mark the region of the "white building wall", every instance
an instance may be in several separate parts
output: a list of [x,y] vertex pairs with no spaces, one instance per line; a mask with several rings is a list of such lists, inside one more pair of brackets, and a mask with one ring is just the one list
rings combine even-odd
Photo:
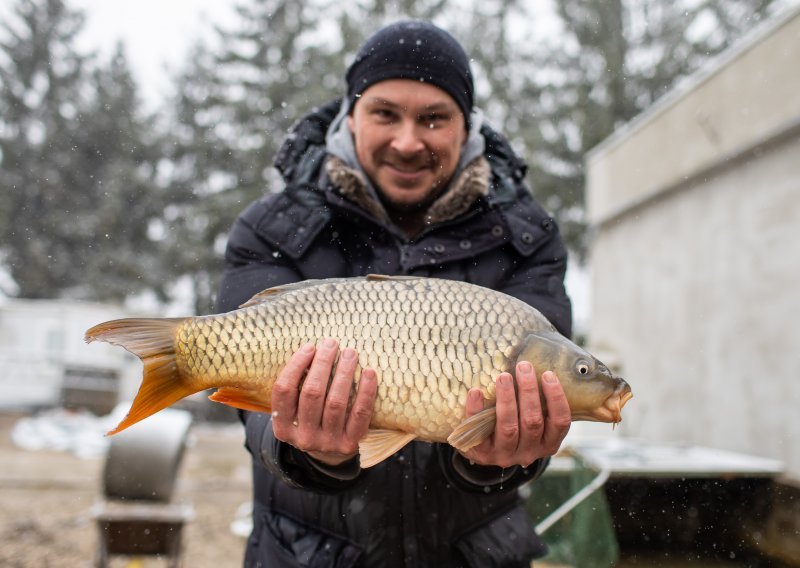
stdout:
[[[800,57],[800,10],[790,16],[693,87],[674,95],[663,105],[592,153],[588,161],[590,215],[597,229],[591,257],[592,295],[591,342],[595,351],[612,353],[621,362],[623,375],[631,383],[635,397],[624,410],[621,435],[661,441],[685,441],[783,460],[789,476],[800,480],[800,260],[800,74],[795,69]],[[730,125],[718,146],[716,153],[696,148],[709,146],[708,134],[694,131],[698,109],[707,109],[715,124]],[[746,109],[735,106],[745,96]]]
[[65,367],[84,367],[113,370],[119,373],[120,400],[129,399],[135,394],[141,379],[141,363],[133,356],[118,347],[103,343],[86,344],[83,339],[86,330],[97,323],[132,315],[122,308],[113,305],[55,300],[33,300],[3,299],[0,305],[0,390],[4,395],[0,400],[0,408],[24,408],[58,405]]

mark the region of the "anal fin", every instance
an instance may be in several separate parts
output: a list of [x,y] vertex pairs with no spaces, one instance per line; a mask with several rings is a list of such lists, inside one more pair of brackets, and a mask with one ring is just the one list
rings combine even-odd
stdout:
[[396,430],[374,429],[370,429],[365,437],[359,442],[360,462],[361,468],[369,468],[379,463],[392,455],[416,438],[416,434]]
[[272,411],[270,404],[266,402],[261,394],[255,390],[231,387],[222,387],[208,397],[210,400],[236,408],[256,412],[271,413]]
[[496,411],[495,407],[489,407],[466,419],[459,424],[453,431],[448,438],[448,443],[462,453],[478,445],[490,436],[494,432],[496,425]]

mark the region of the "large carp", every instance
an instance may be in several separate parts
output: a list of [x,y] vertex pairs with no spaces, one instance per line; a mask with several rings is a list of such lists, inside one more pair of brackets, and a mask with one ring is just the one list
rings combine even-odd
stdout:
[[122,319],[99,324],[86,332],[86,341],[99,340],[122,346],[144,362],[143,380],[128,415],[110,434],[116,433],[187,396],[211,388],[219,389],[209,398],[231,406],[252,411],[271,412],[271,389],[288,358],[305,343],[335,338],[342,349],[350,346],[358,351],[357,379],[362,368],[372,368],[377,372],[378,392],[369,432],[360,445],[360,457],[363,468],[378,463],[414,439],[449,443],[464,452],[492,434],[496,420],[493,406],[465,420],[465,404],[469,388],[480,387],[489,405],[495,398],[495,378],[504,371],[514,373],[516,361],[527,360],[539,371],[554,370],[566,393],[573,419],[619,423],[623,406],[632,396],[628,383],[612,374],[606,366],[558,332],[540,312],[515,298],[493,290],[461,282],[431,278],[370,276],[361,278],[313,280],[266,289],[235,311],[211,316],[158,319]]

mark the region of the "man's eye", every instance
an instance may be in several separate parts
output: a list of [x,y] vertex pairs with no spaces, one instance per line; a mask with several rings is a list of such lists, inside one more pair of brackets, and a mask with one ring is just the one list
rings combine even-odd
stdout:
[[446,126],[450,121],[450,116],[445,114],[435,113],[424,115],[420,117],[420,122],[427,127],[432,129],[439,128]]
[[390,120],[394,118],[394,113],[386,109],[374,109],[373,114],[378,118],[384,120]]

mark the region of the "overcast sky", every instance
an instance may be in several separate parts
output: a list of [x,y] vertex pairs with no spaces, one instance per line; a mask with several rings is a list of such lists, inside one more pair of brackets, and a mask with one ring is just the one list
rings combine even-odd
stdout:
[[146,101],[151,104],[156,104],[171,93],[168,70],[175,71],[180,67],[188,50],[199,37],[210,30],[214,21],[229,26],[235,19],[232,1],[220,0],[69,0],[69,5],[84,12],[86,16],[86,23],[78,44],[80,48],[95,50],[106,56],[113,52],[118,40],[123,40],[132,70]]

